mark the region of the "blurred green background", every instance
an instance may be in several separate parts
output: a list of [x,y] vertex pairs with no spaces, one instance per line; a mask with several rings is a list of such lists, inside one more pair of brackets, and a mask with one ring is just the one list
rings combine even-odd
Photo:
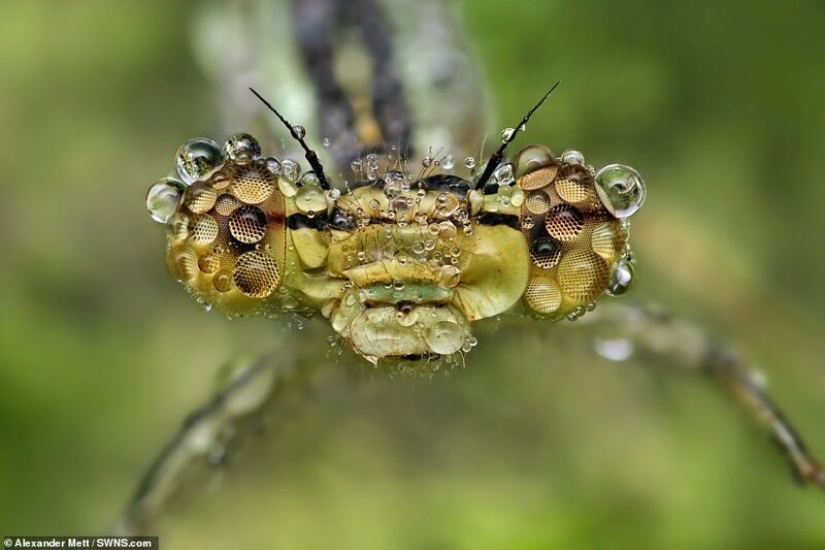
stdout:
[[[825,548],[825,494],[793,485],[784,463],[764,437],[713,385],[649,360],[610,363],[591,353],[586,332],[528,323],[487,334],[454,377],[373,383],[365,370],[366,390],[310,406],[224,471],[224,483],[206,493],[170,523],[163,548],[749,548]],[[0,22],[0,159],[4,197],[0,203],[0,283],[3,289],[0,347],[0,534],[101,534],[113,523],[148,464],[189,411],[206,400],[218,365],[242,351],[265,350],[279,331],[268,320],[227,321],[216,313],[204,313],[164,274],[163,231],[145,214],[144,195],[151,182],[169,171],[178,144],[215,128],[210,92],[191,55],[190,24],[198,2],[5,1]],[[824,295],[825,265],[821,163],[825,134],[825,9],[820,2],[505,2],[464,0],[459,7],[501,120],[516,120],[556,78],[564,83],[528,128],[529,140],[582,151],[596,165],[619,161],[638,167],[648,183],[649,199],[633,223],[633,242],[639,261],[637,299],[658,301],[735,342],[768,374],[774,395],[820,455],[825,455]]]

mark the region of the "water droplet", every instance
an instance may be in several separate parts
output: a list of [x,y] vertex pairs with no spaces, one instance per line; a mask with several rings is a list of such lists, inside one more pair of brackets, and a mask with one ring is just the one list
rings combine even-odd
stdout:
[[304,138],[306,134],[306,130],[303,126],[299,125],[295,125],[293,126],[292,126],[291,130],[293,134],[296,139],[302,139]]
[[203,138],[197,138],[186,141],[176,153],[176,170],[182,181],[187,184],[191,184],[196,181],[207,179],[224,166],[224,157],[218,144],[211,139]]
[[156,183],[149,189],[146,200],[146,205],[152,219],[160,223],[167,223],[172,216],[176,213],[181,201],[186,187],[183,182],[172,178],[164,178]]
[[341,194],[340,190],[336,188],[332,188],[328,191],[328,195],[330,199],[334,201],[340,198]]
[[464,166],[469,169],[473,169],[476,165],[476,161],[474,157],[466,157],[464,160]]
[[586,162],[582,153],[576,150],[567,150],[563,152],[560,158],[561,161],[568,164],[584,166]]
[[297,182],[300,174],[300,168],[297,162],[291,159],[284,159],[281,163],[281,172],[284,177],[288,180],[292,182]]
[[520,178],[529,173],[544,167],[552,165],[555,161],[552,153],[550,149],[543,145],[530,145],[521,149],[513,158],[512,162],[515,167],[515,177]]
[[606,289],[606,293],[611,296],[620,296],[626,294],[630,289],[633,283],[634,277],[634,267],[632,261],[626,258],[621,258],[615,265]]
[[423,167],[428,168],[432,165],[433,161],[432,157],[427,156],[422,159],[421,163]]
[[306,214],[312,211],[313,215],[322,211],[326,211],[327,207],[327,203],[326,194],[316,185],[308,185],[300,188],[295,196],[295,205],[300,211]]
[[351,162],[351,169],[355,172],[360,172],[360,171],[362,167],[362,163],[360,159],[356,159]]
[[506,185],[510,185],[514,183],[515,179],[514,180],[513,169],[512,164],[508,163],[501,163],[495,170],[493,174],[493,180],[501,186]]
[[595,177],[595,186],[600,199],[607,210],[617,218],[626,218],[635,213],[642,205],[646,196],[646,191],[644,183],[640,175],[631,167],[619,164],[611,164],[599,170]]
[[311,186],[320,186],[320,180],[317,175],[313,171],[309,171],[304,174],[301,178],[301,185],[306,187]]
[[453,169],[454,167],[454,158],[452,155],[448,155],[443,158],[441,165],[443,169],[448,171]]
[[330,139],[325,137],[322,142],[323,146],[324,147],[326,148],[330,146]]
[[241,165],[249,163],[260,158],[261,150],[259,143],[253,136],[245,133],[234,133],[226,142],[224,146],[224,153],[227,159]]
[[512,139],[516,129],[510,128],[509,127],[502,130],[500,136],[503,143],[507,142]]
[[457,232],[455,225],[452,222],[446,221],[442,222],[437,226],[438,230],[437,232],[440,238],[445,241],[451,241],[455,239]]
[[429,328],[424,335],[425,340],[433,352],[442,355],[448,355],[454,353],[460,349],[464,342],[464,332],[458,324],[453,322],[442,321]]
[[595,351],[601,356],[609,360],[616,361],[624,361],[630,358],[634,351],[634,347],[633,342],[625,338],[617,338],[611,339],[597,338],[594,343]]
[[281,164],[277,159],[273,157],[268,157],[265,162],[267,169],[269,172],[275,175],[279,175],[281,172]]

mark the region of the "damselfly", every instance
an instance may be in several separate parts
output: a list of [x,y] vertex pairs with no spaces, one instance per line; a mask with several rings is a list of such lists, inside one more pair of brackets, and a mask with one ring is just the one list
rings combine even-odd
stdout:
[[[258,140],[248,134],[232,134],[223,145],[202,137],[185,143],[176,156],[178,178],[165,179],[151,188],[148,204],[154,218],[168,225],[167,263],[174,276],[204,305],[235,315],[321,314],[351,349],[377,366],[412,364],[424,370],[440,366],[446,357],[468,353],[477,342],[469,327],[473,321],[506,313],[552,321],[578,318],[589,310],[603,293],[624,294],[633,278],[633,259],[628,243],[627,218],[641,206],[646,192],[637,171],[619,164],[594,170],[575,149],[556,155],[542,145],[530,146],[505,159],[504,150],[528,119],[502,132],[502,146],[490,159],[437,150],[413,157],[409,153],[409,119],[393,82],[377,89],[369,115],[357,117],[346,93],[321,95],[319,109],[326,124],[350,118],[355,143],[370,145],[359,150],[346,144],[346,138],[332,139],[332,154],[342,167],[343,178],[330,177],[313,149],[304,142],[304,128],[286,125],[305,151],[308,165],[262,153]],[[676,356],[690,366],[712,372],[748,405],[788,455],[800,480],[825,486],[822,471],[738,355],[690,325],[651,309],[630,306],[609,310],[595,319],[621,328],[624,342]],[[278,380],[269,358],[242,371],[209,406],[194,416],[145,480],[125,521],[128,529],[142,529],[174,487],[174,481],[192,459],[221,460],[215,443],[231,440],[219,427],[244,423],[269,399]],[[314,49],[305,41],[303,49],[317,88],[327,89],[336,82],[318,61],[320,46]],[[375,59],[373,81],[381,81],[381,48],[365,39],[365,51]],[[329,28],[311,30],[299,25],[298,43],[307,36],[319,41],[331,35]],[[374,5],[365,11],[372,17],[381,11]],[[320,2],[335,13],[336,2]]]

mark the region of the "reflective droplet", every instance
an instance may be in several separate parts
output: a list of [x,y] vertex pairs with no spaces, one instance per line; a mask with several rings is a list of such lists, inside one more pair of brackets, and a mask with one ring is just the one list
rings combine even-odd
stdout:
[[227,159],[238,164],[247,164],[260,158],[261,150],[259,143],[253,136],[245,133],[235,133],[228,139],[224,145],[224,153]]
[[215,219],[208,215],[194,215],[192,218],[191,242],[196,245],[202,247],[213,243],[219,234],[219,226]]
[[427,156],[422,159],[421,163],[423,167],[427,168],[431,166],[433,162],[433,161],[432,157]]
[[306,130],[303,126],[299,125],[294,125],[291,129],[293,134],[296,139],[302,139],[304,138],[306,134]]
[[227,292],[232,289],[233,285],[233,281],[232,272],[229,270],[221,270],[214,274],[213,281],[213,285],[217,291],[222,292]]
[[191,212],[200,214],[208,212],[215,205],[217,197],[217,193],[212,187],[207,184],[198,182],[188,188],[185,194],[185,198],[184,203]]
[[448,155],[444,157],[444,158],[441,162],[441,166],[443,169],[448,171],[453,169],[454,167],[454,158],[452,155]]
[[561,155],[560,159],[563,163],[585,166],[585,161],[584,157],[582,153],[576,150],[567,150]]
[[433,352],[442,355],[447,355],[457,352],[462,346],[464,339],[464,332],[458,324],[453,322],[444,321],[436,324],[428,329],[424,334],[425,340]]
[[224,159],[221,149],[217,143],[207,138],[196,138],[188,141],[181,146],[176,154],[176,170],[182,181],[187,184],[191,184],[196,181],[207,179],[224,166]]
[[281,172],[284,177],[288,180],[292,182],[297,182],[300,174],[300,168],[297,162],[291,159],[284,159],[281,163]]
[[175,241],[182,241],[188,238],[190,229],[190,219],[188,215],[179,212],[173,215],[167,222],[167,235],[170,240]]
[[320,186],[320,180],[318,176],[313,171],[309,171],[304,174],[301,178],[301,185],[306,187],[311,186]]
[[466,157],[464,160],[464,166],[469,169],[473,169],[476,165],[476,161],[474,157]]
[[532,262],[542,269],[549,269],[555,266],[558,262],[561,256],[561,249],[558,243],[549,237],[540,237],[533,242],[530,248],[530,255]]
[[529,281],[524,294],[524,299],[527,306],[534,311],[540,314],[549,314],[558,310],[562,303],[562,294],[560,288],[552,279],[544,277],[535,277]]
[[619,164],[611,164],[599,170],[595,176],[595,186],[600,199],[607,210],[617,218],[626,218],[635,213],[642,205],[646,196],[646,191],[644,183],[638,172],[631,167]]
[[514,156],[512,162],[515,168],[515,176],[519,178],[540,168],[552,165],[555,163],[551,150],[545,145],[530,145],[523,148]]
[[183,182],[172,178],[164,178],[156,183],[149,189],[146,200],[146,205],[152,219],[160,223],[167,223],[172,216],[176,213],[181,201],[186,187]]
[[606,293],[611,296],[620,296],[626,294],[632,286],[634,278],[634,267],[632,261],[626,258],[623,258],[615,264],[606,289]]
[[275,157],[270,157],[265,160],[266,166],[268,171],[274,175],[280,174],[281,170],[281,164]]
[[266,216],[260,208],[250,205],[246,205],[239,208],[233,212],[229,219],[228,225],[230,233],[237,241],[246,244],[253,244],[258,242],[264,237],[266,230]]
[[618,223],[614,221],[600,224],[593,229],[591,237],[591,247],[593,251],[606,260],[612,262],[620,252],[618,244],[624,245],[617,232]]
[[295,197],[295,205],[301,212],[305,213],[312,212],[317,213],[322,211],[326,212],[327,206],[327,201],[325,193],[318,185],[308,186],[300,187]]
[[324,138],[322,143],[325,148],[326,148],[330,146],[330,139],[328,138]]
[[501,131],[500,137],[503,143],[508,141],[512,139],[515,132],[515,129],[511,128],[506,128]]
[[500,186],[509,185],[513,184],[515,180],[514,177],[512,164],[508,163],[502,163],[497,167],[493,173],[493,180]]
[[461,274],[461,270],[457,267],[453,265],[443,265],[439,273],[438,279],[439,285],[449,288],[455,288],[460,282]]
[[213,254],[207,254],[199,258],[198,263],[199,268],[202,272],[207,274],[216,272],[220,266],[220,258]]

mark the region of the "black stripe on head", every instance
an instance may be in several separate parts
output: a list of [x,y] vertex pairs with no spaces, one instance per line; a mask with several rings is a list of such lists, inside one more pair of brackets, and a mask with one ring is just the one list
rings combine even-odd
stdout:
[[290,230],[294,230],[306,228],[314,229],[322,231],[327,229],[327,216],[325,213],[310,217],[302,213],[295,213],[287,217],[287,226]]
[[444,174],[440,174],[427,177],[420,181],[425,190],[448,192],[454,194],[464,201],[471,187],[470,182],[456,176]]
[[476,221],[481,225],[487,225],[491,226],[496,225],[506,225],[517,230],[521,230],[521,222],[518,216],[498,213],[485,212],[476,217]]

